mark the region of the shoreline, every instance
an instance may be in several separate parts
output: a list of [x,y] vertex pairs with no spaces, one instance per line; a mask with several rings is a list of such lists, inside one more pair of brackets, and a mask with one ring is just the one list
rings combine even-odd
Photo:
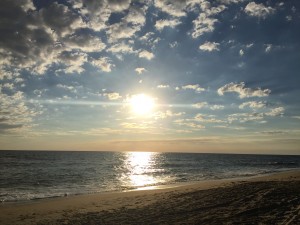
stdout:
[[66,199],[83,196],[97,195],[108,194],[113,194],[133,192],[142,191],[147,191],[160,190],[169,189],[187,186],[196,185],[202,185],[208,183],[218,183],[246,180],[256,179],[256,178],[272,176],[278,174],[289,172],[299,171],[300,173],[300,168],[292,168],[274,172],[269,172],[255,175],[235,177],[230,178],[214,179],[210,179],[195,181],[179,182],[175,183],[158,185],[141,187],[132,189],[124,190],[116,190],[91,193],[81,193],[62,196],[55,196],[42,198],[38,198],[26,200],[10,201],[2,201],[0,204],[0,210],[1,206],[10,205],[18,205],[34,203],[39,202],[57,200],[62,199]]
[[296,168],[292,169],[289,169],[281,171],[271,172],[250,176],[245,176],[229,178],[215,179],[209,179],[197,181],[178,182],[176,183],[159,185],[140,187],[140,188],[124,190],[119,190],[107,191],[91,193],[82,193],[74,194],[63,196],[57,196],[41,198],[31,199],[27,200],[11,201],[4,201],[0,203],[0,210],[1,206],[10,205],[25,205],[33,203],[38,203],[46,201],[61,200],[81,197],[88,196],[94,196],[110,194],[117,194],[134,192],[149,191],[162,190],[166,190],[174,188],[187,187],[196,185],[197,186],[204,186],[214,184],[216,185],[229,182],[240,181],[250,181],[253,179],[257,179],[271,176],[275,175],[276,176],[282,174],[280,173],[299,172],[300,174],[300,168]]
[[[244,198],[251,185],[255,188],[260,186],[264,187],[269,183],[273,182],[280,186],[284,186],[286,188],[290,188],[295,186],[300,188],[300,169],[273,173],[261,176],[216,180],[209,180],[162,187],[149,190],[135,190],[123,192],[112,192],[88,194],[47,199],[41,199],[24,203],[0,204],[0,224],[4,225],[13,224],[18,224],[22,225],[29,224],[73,224],[72,219],[77,218],[80,220],[77,224],[83,224],[85,216],[90,216],[99,219],[97,215],[106,216],[120,213],[124,216],[130,216],[130,211],[139,211],[147,218],[149,212],[151,212],[153,206],[169,208],[171,203],[173,204],[174,212],[182,210],[180,202],[184,200],[183,196],[192,196],[198,193],[204,194],[213,192],[216,196],[220,195],[220,199],[217,198],[218,201],[222,200],[222,196],[228,189],[232,189],[232,192],[237,192],[235,198]],[[197,206],[198,202],[193,203],[194,199],[190,199],[190,204],[183,202],[192,209]],[[290,197],[296,199],[300,208],[300,197]],[[209,199],[207,204],[216,201],[216,199]],[[115,224],[110,222],[111,216],[107,220],[106,224]],[[167,222],[172,218],[165,218]],[[270,191],[266,189],[266,194]],[[160,215],[154,215],[155,218]],[[133,222],[131,224],[139,224]]]

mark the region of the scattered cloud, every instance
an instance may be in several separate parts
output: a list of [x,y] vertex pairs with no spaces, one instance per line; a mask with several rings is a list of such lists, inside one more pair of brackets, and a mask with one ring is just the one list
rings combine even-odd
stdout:
[[217,91],[220,96],[222,96],[227,92],[233,92],[238,93],[240,98],[259,97],[265,97],[270,95],[271,91],[272,90],[268,89],[255,88],[255,89],[250,88],[246,88],[244,82],[238,83],[232,83],[234,82],[227,84],[218,89],[218,91]]
[[265,50],[266,53],[269,53],[272,49],[272,44],[267,44]]
[[195,121],[206,123],[224,123],[225,121],[215,118],[217,117],[213,115],[211,115],[197,114],[194,118]]
[[242,56],[244,55],[244,50],[241,49],[239,52],[239,55]]
[[141,50],[143,51],[140,51],[138,55],[139,55],[139,58],[145,58],[149,60],[153,59],[154,58],[154,54],[146,50]]
[[141,67],[137,68],[134,70],[139,74],[141,74],[147,71],[145,68]]
[[171,87],[168,85],[164,85],[160,84],[162,85],[158,85],[157,88],[163,89]]
[[248,3],[244,10],[248,15],[264,19],[265,18],[269,15],[274,13],[276,10],[273,8],[269,6],[266,6],[263,4],[262,3],[258,4],[254,2],[249,2],[251,3]]
[[103,93],[103,96],[107,97],[109,100],[117,100],[122,98],[122,97],[119,93],[115,92],[111,92],[113,93]]
[[221,110],[225,108],[223,105],[211,105],[210,108],[212,110]]
[[160,20],[156,21],[155,28],[160,31],[164,29],[166,27],[174,28],[175,27],[180,24],[180,21],[176,19],[172,19],[174,20]]
[[199,102],[194,104],[193,103],[193,107],[200,109],[208,105],[208,103],[206,102]]
[[122,43],[118,43],[113,45],[109,48],[106,50],[109,52],[115,53],[132,54],[137,53],[134,49],[133,51],[133,47],[128,44],[124,43],[126,42],[120,42]]
[[200,48],[198,49],[205,51],[210,51],[208,52],[214,51],[218,51],[220,50],[219,47],[220,44],[215,42],[206,42],[198,47]]
[[200,87],[199,84],[193,84],[193,85],[191,84],[189,85],[187,85],[180,87],[184,90],[189,90],[187,89],[194,90],[195,90],[195,92],[199,93],[205,91],[205,88]]
[[246,107],[253,108],[253,109],[257,109],[262,108],[266,106],[266,103],[261,101],[257,102],[258,101],[248,101],[250,102],[245,102],[240,105],[239,108],[242,109]]
[[171,117],[179,117],[185,114],[185,112],[179,112],[175,113],[170,110],[166,110],[165,112],[159,111],[154,114],[154,118],[157,119],[163,119]]
[[110,59],[106,57],[101,57],[103,58],[93,59],[91,60],[91,64],[96,67],[103,71],[104,72],[111,72],[112,69],[115,65],[111,63],[111,60]]
[[271,111],[264,114],[268,116],[273,116],[273,117],[277,116],[281,116],[283,115],[285,110],[284,107],[276,107],[278,108],[271,109]]

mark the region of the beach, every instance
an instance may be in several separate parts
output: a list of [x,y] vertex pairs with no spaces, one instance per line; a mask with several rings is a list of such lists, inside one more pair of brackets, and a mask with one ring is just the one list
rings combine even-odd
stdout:
[[111,193],[91,194],[39,200],[20,203],[2,203],[0,207],[0,225],[18,224],[23,225],[40,224],[68,224],[72,225],[81,224],[292,224],[300,224],[300,170],[293,171],[281,172],[264,176],[222,180],[215,180],[160,187],[155,187],[145,190]]

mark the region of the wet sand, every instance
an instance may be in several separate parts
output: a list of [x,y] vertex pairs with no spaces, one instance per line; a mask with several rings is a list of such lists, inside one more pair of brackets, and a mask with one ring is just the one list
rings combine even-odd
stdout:
[[199,182],[192,184],[170,186],[163,188],[117,193],[108,193],[77,196],[43,200],[24,203],[5,203],[0,205],[0,225],[30,225],[34,224],[45,225],[63,224],[67,225],[118,224],[278,224],[293,225],[300,224],[300,170],[278,173],[261,177],[225,180]]

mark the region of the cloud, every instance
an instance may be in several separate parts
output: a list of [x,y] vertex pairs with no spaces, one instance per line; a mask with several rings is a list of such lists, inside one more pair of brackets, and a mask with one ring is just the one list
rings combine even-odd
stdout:
[[223,4],[233,4],[231,3],[237,4],[238,3],[246,1],[244,0],[219,0],[217,1]]
[[147,71],[145,68],[139,67],[140,68],[136,68],[135,71],[139,74],[141,74]]
[[255,2],[252,2],[248,3],[244,10],[248,15],[264,19],[265,18],[269,15],[274,13],[275,11],[275,9],[271,7],[268,7],[261,3],[262,4],[256,4]]
[[250,102],[245,102],[240,105],[239,108],[242,109],[246,107],[248,107],[253,109],[257,109],[262,108],[266,106],[266,103],[261,101],[257,102],[258,101],[248,101]]
[[85,52],[100,52],[105,49],[106,46],[99,37],[94,36],[90,34],[84,33],[80,33],[82,34],[74,34],[69,36],[64,39],[64,42],[66,45],[70,50],[74,49],[79,50]]
[[186,12],[184,10],[186,6],[186,1],[184,0],[155,0],[154,3],[155,7],[159,8],[162,11],[172,16],[177,17],[181,17],[186,16]]
[[245,84],[244,82],[238,83],[232,83],[234,82],[227,84],[220,88],[217,91],[220,96],[222,96],[227,92],[233,92],[238,93],[240,98],[251,97],[265,97],[270,95],[271,91],[272,90],[266,89],[257,88],[253,89],[249,88],[245,88]]
[[210,109],[213,110],[219,110],[224,109],[224,106],[222,105],[214,105],[210,106]]
[[242,56],[244,55],[244,51],[242,49],[239,51],[239,55]]
[[115,92],[111,92],[113,93],[105,93],[102,95],[106,97],[110,100],[117,100],[122,98],[122,97],[119,93]]
[[160,84],[162,85],[158,85],[157,88],[163,89],[171,87],[168,85],[164,85]]
[[193,107],[200,109],[208,105],[208,103],[206,102],[199,102],[194,104],[193,103]]
[[110,59],[106,57],[101,57],[103,58],[93,59],[91,60],[91,64],[96,67],[103,71],[104,72],[111,72],[112,69],[115,65],[111,63]]
[[145,10],[143,7],[139,7],[131,6],[128,13],[122,19],[119,23],[115,23],[109,26],[109,28],[106,32],[109,40],[109,42],[116,42],[120,39],[127,39],[133,37],[137,32],[141,30],[141,29],[144,25],[146,21],[145,14]]
[[189,128],[198,129],[196,130],[200,129],[204,129],[205,127],[206,126],[197,123],[191,122],[187,122],[183,120],[175,120],[174,123],[180,126],[191,127]]
[[269,53],[270,52],[272,48],[272,44],[267,44],[265,50],[266,53]]
[[[74,86],[59,84],[55,85],[59,88],[73,92],[77,91],[76,90]],[[41,94],[43,92],[41,91],[36,90],[37,93]]]
[[139,55],[139,58],[145,58],[149,60],[152,60],[150,59],[154,58],[154,54],[146,50],[141,50],[143,51],[140,51],[138,55]]
[[205,1],[200,4],[200,8],[202,9],[202,13],[198,14],[200,15],[193,21],[194,28],[193,26],[192,37],[195,38],[199,38],[197,37],[204,35],[202,34],[208,33],[214,31],[215,27],[215,25],[218,21],[218,19],[211,17],[220,13],[226,9],[226,6],[222,5],[218,5],[217,7],[211,7],[211,5],[209,2]]
[[215,28],[214,27],[215,23],[219,21],[218,20],[214,18],[207,17],[206,14],[202,13],[200,13],[200,15],[193,21],[194,29],[192,33],[192,37],[195,38],[197,38],[205,33],[211,32],[214,31]]
[[271,111],[267,113],[265,113],[265,115],[274,117],[277,116],[282,116],[284,113],[285,109],[282,107],[276,107],[278,108],[271,109]]
[[155,113],[154,118],[157,119],[163,119],[171,117],[179,117],[185,114],[185,112],[181,112],[175,113],[170,110],[166,110],[165,112],[160,111]]
[[87,63],[87,54],[79,52],[69,52],[65,51],[64,53],[63,51],[59,57],[59,58],[62,62],[62,63],[66,65],[66,67],[64,70],[65,73],[82,73],[84,70],[83,66],[86,61]]
[[87,21],[88,27],[96,31],[100,31],[105,29],[106,27],[107,29],[107,23],[112,12],[121,12],[128,9],[130,6],[131,0],[123,0],[115,1],[117,0],[103,1],[94,0],[84,1],[84,2],[80,0],[70,0],[74,8],[78,10]]
[[262,120],[264,119],[264,115],[263,113],[259,113],[253,112],[255,113],[238,113],[229,115],[227,119],[229,123],[231,123],[235,121],[239,121],[239,122],[243,123],[251,121],[257,121]]
[[219,119],[215,119],[217,118],[213,115],[207,115],[201,114],[197,114],[194,118],[195,122],[196,121],[207,123],[223,123],[226,122]]
[[172,19],[174,20],[160,20],[156,21],[155,26],[156,29],[160,31],[164,29],[165,27],[169,27],[173,28],[181,23],[180,22],[180,21],[176,19]]
[[115,53],[132,54],[136,53],[135,49],[134,51],[133,48],[133,47],[123,42],[119,43],[113,45],[109,48],[108,49],[107,51],[110,52]]
[[85,24],[81,18],[80,16],[69,9],[67,6],[54,2],[46,8],[41,9],[39,12],[45,24],[46,25],[59,36],[63,37],[74,32],[77,28],[81,28],[85,26]]
[[188,90],[189,89],[194,90],[198,93],[205,91],[205,88],[200,87],[198,84],[190,85],[192,84],[188,85],[187,85],[180,87],[184,90]]
[[33,107],[29,107],[23,102],[25,101],[24,92],[18,91],[10,95],[4,93],[3,94],[0,87],[0,133],[20,132],[25,129],[27,129],[33,125],[31,125],[33,118],[41,114],[43,112],[38,108]]
[[214,42],[206,42],[198,47],[200,48],[198,49],[205,51],[210,51],[208,52],[215,51],[219,51],[219,45],[221,44]]

